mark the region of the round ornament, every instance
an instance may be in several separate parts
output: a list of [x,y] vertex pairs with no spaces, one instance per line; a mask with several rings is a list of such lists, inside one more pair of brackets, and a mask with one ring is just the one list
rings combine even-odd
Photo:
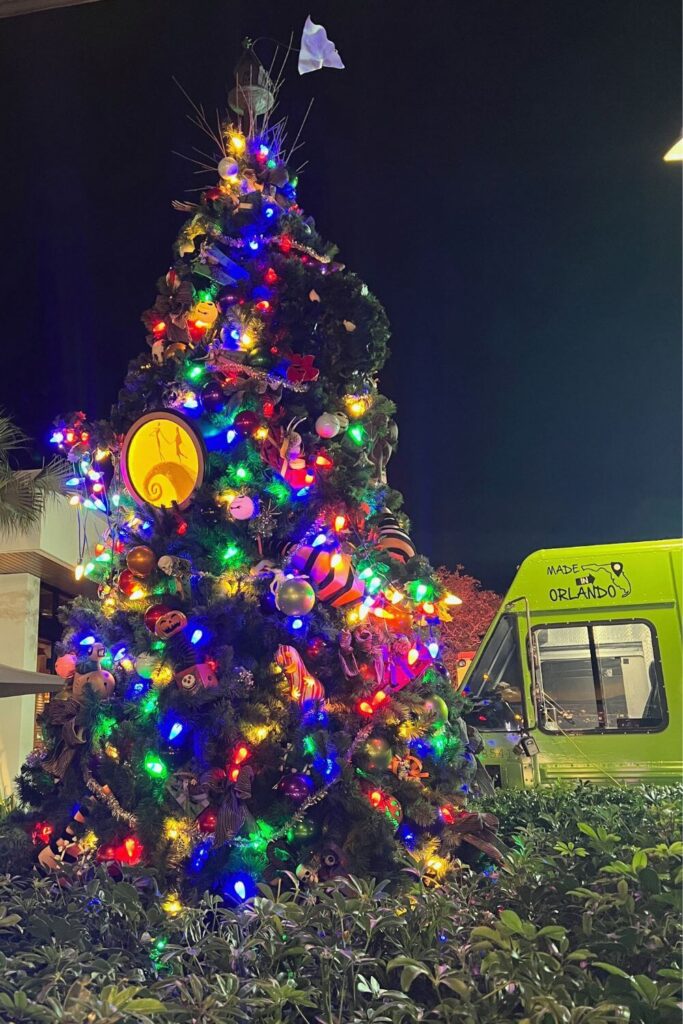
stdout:
[[385,813],[395,826],[396,828],[400,824],[403,818],[403,812],[401,804],[396,797],[390,796],[386,800],[384,809]]
[[55,672],[60,678],[67,679],[71,678],[74,675],[77,661],[75,654],[68,653],[57,658],[55,662]]
[[307,775],[297,773],[286,776],[280,783],[279,788],[283,795],[294,804],[298,805],[302,804],[313,791],[314,787],[313,780]]
[[230,157],[224,157],[219,162],[217,168],[219,176],[223,179],[228,179],[237,175],[239,171],[239,166],[236,160]]
[[130,549],[126,556],[126,563],[128,568],[136,577],[145,578],[149,576],[153,571],[156,565],[156,556],[152,549],[145,545],[138,545]]
[[168,614],[171,610],[168,606],[161,604],[148,606],[144,614],[144,621],[145,625],[150,632],[154,633],[156,622],[164,615]]
[[275,604],[279,611],[288,616],[295,616],[308,614],[312,610],[316,599],[314,589],[307,580],[300,578],[284,579],[277,587],[275,593]]
[[393,751],[387,740],[381,737],[374,737],[369,739],[362,745],[360,753],[360,758],[363,767],[370,771],[385,771],[388,769],[393,757]]
[[118,588],[124,595],[128,596],[132,595],[139,586],[139,580],[130,569],[124,569],[119,575],[117,581]]
[[292,843],[309,841],[313,839],[318,835],[319,829],[318,824],[305,818],[297,822],[287,831],[287,840]]
[[221,411],[225,406],[225,398],[220,384],[217,381],[213,380],[207,383],[202,389],[201,394],[202,405],[206,411],[211,413]]
[[125,437],[121,454],[121,470],[127,490],[137,502],[151,505],[156,508],[185,507],[189,504],[195,491],[201,486],[204,477],[205,449],[200,435],[185,417],[169,410],[144,414],[131,427]]
[[336,436],[344,429],[348,426],[348,419],[344,414],[332,413],[323,413],[317,419],[315,423],[315,430],[319,437],[326,439],[330,439]]
[[159,665],[159,660],[155,655],[142,653],[135,658],[135,669],[138,675],[144,679],[150,679]]
[[228,509],[231,517],[236,520],[247,520],[252,518],[256,512],[256,505],[253,499],[247,495],[239,495],[229,502]]
[[215,832],[217,821],[217,810],[209,805],[196,817],[196,822],[201,832],[212,834]]
[[425,713],[430,717],[437,721],[447,721],[449,713],[447,704],[440,696],[433,694],[425,699],[422,706]]
[[240,436],[245,437],[253,434],[259,425],[259,416],[252,410],[243,410],[235,416],[232,426]]

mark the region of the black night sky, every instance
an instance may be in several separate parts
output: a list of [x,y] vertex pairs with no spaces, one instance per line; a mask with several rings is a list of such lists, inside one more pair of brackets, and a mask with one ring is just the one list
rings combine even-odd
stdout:
[[237,3],[233,0],[104,0],[94,4],[0,21],[2,260],[0,401],[45,451],[45,435],[55,414],[82,407],[93,417],[107,415],[130,358],[145,346],[139,313],[153,301],[155,281],[170,263],[170,246],[183,219],[169,204],[197,184],[192,166],[171,153],[204,146],[172,76],[209,109],[223,105],[242,36],[298,37],[307,13],[326,26],[348,68],[298,77],[294,64],[280,99],[296,127],[312,95],[316,100],[307,128],[300,202],[387,307],[393,326],[393,353],[381,384],[398,405],[401,442],[390,468],[391,483],[404,492],[416,542],[434,563],[463,564],[490,585],[504,589],[522,557],[538,547],[672,536],[680,532],[681,454],[680,169],[660,159],[680,132],[680,0],[466,0]]

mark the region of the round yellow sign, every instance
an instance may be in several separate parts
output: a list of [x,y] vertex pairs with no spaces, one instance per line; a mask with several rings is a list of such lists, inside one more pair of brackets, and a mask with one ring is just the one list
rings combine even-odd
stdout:
[[186,506],[204,479],[204,447],[200,437],[185,418],[173,412],[165,410],[146,414],[134,423],[125,437],[121,455],[121,469],[126,488],[136,500],[158,507]]

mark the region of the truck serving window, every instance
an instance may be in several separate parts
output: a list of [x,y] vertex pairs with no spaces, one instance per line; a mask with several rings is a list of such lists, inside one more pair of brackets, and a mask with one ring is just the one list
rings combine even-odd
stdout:
[[505,614],[500,619],[473,669],[464,692],[474,702],[474,710],[466,716],[467,722],[480,730],[518,732],[523,725],[522,674],[519,653],[517,624],[514,616]]
[[546,732],[599,732],[658,731],[666,726],[667,716],[654,629],[648,622],[609,622],[535,627],[533,633],[538,669],[537,681],[540,689],[537,695],[539,725]]

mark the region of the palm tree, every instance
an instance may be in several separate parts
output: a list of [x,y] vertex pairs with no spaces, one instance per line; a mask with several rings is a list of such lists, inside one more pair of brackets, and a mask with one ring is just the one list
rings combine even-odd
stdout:
[[29,439],[7,416],[0,412],[0,536],[24,531],[42,519],[49,498],[64,493],[65,481],[70,472],[69,464],[61,458],[55,458],[38,470],[13,469],[10,460],[11,455],[27,447]]

